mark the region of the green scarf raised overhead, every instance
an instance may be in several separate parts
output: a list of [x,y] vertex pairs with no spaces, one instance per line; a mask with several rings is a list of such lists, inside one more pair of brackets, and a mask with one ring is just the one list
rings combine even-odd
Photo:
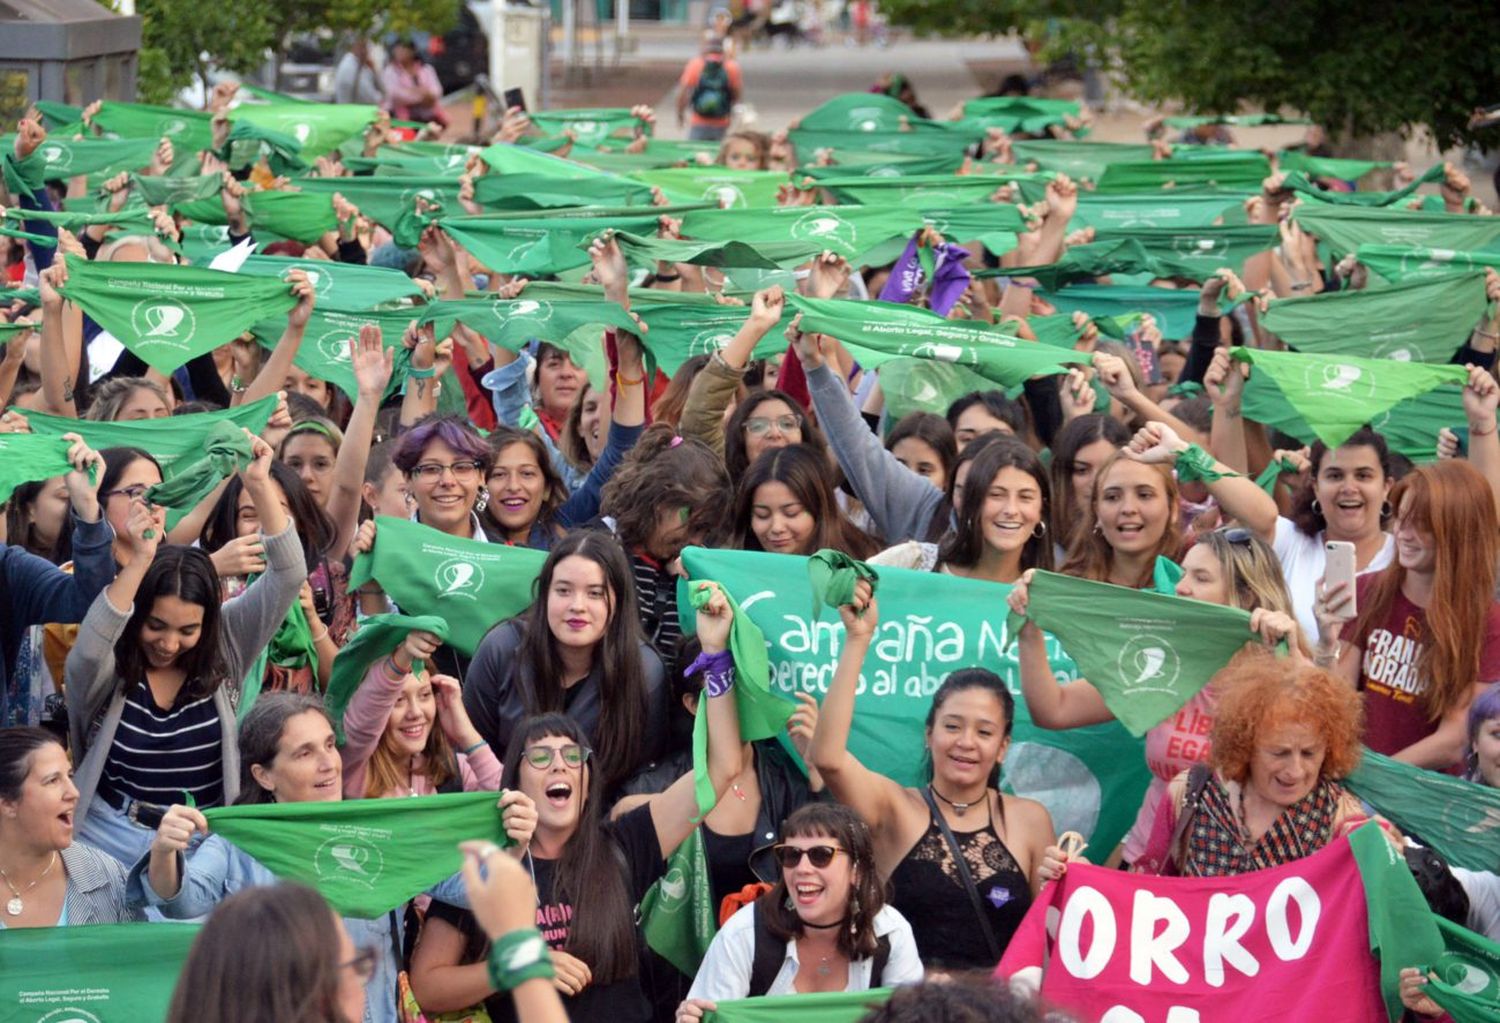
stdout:
[[1029,587],[1027,615],[1010,614],[1006,633],[1015,638],[1025,620],[1054,635],[1083,675],[1099,692],[1110,711],[1133,735],[1143,736],[1190,701],[1235,654],[1257,638],[1249,629],[1250,613],[1239,609],[1037,570]]
[[853,603],[858,582],[863,581],[869,585],[873,595],[878,586],[879,576],[874,568],[837,550],[823,549],[808,558],[807,565],[810,589],[813,597],[812,616],[817,619],[825,606],[835,609]]
[[[340,742],[344,742],[343,719],[347,706],[373,664],[393,653],[412,631],[429,632],[445,643],[449,637],[448,623],[441,617],[434,615],[409,616],[400,614],[382,614],[365,617],[335,658],[325,700],[327,709]],[[423,670],[421,662],[413,662],[413,673]]]
[[[851,176],[876,177],[897,177],[928,174],[953,174],[961,168],[966,157],[962,152],[924,156],[857,151],[832,152],[833,163],[827,166],[808,164],[797,168],[794,173],[798,181],[808,177],[818,181],[828,178],[839,178]],[[813,159],[810,153],[803,161]]]
[[1225,151],[1218,153],[1200,154],[1163,160],[1121,161],[1107,166],[1098,182],[1097,191],[1102,194],[1191,187],[1258,188],[1271,171],[1269,162],[1262,153],[1251,151]]
[[272,174],[279,176],[300,174],[309,170],[309,164],[301,157],[301,147],[296,138],[266,127],[242,121],[233,125],[225,146],[216,152],[233,170],[238,171],[254,165],[264,158]]
[[421,310],[421,323],[434,323],[436,336],[440,339],[451,334],[455,323],[462,323],[496,345],[517,352],[534,339],[555,343],[561,342],[575,331],[589,325],[635,331],[636,324],[618,303],[602,300],[536,300],[526,297],[532,288],[528,285],[527,291],[516,299],[499,301],[482,299],[440,300],[430,303]]
[[418,523],[392,517],[376,516],[377,533],[373,551],[357,556],[350,573],[350,593],[371,580],[378,582],[398,607],[441,616],[450,626],[450,646],[471,657],[484,635],[495,624],[522,611],[532,603],[537,578],[547,552],[450,536]]
[[1271,302],[1261,321],[1265,328],[1299,351],[1331,356],[1351,355],[1405,362],[1445,363],[1466,343],[1488,305],[1483,272],[1401,282],[1384,287],[1326,293]]
[[1047,291],[1041,295],[1060,312],[1069,313],[1080,310],[1095,319],[1145,313],[1152,314],[1167,340],[1190,339],[1196,316],[1199,295],[1196,290],[1171,289],[1145,286],[1076,284],[1054,291]]
[[176,147],[191,152],[208,149],[212,143],[212,115],[203,112],[178,108],[126,102],[105,101],[93,118],[93,124],[110,136],[121,138],[148,139],[154,144],[164,137],[169,138]]
[[1308,354],[1234,348],[1233,357],[1256,367],[1251,379],[1264,372],[1288,403],[1328,447],[1337,447],[1362,426],[1399,403],[1449,383],[1467,381],[1467,372],[1462,366],[1413,363],[1352,357],[1331,357]]
[[489,269],[500,273],[547,275],[587,265],[590,259],[579,244],[603,230],[612,229],[647,235],[655,231],[661,214],[676,215],[675,208],[628,207],[603,210],[553,210],[543,214],[507,214],[473,217],[444,217],[438,225]]
[[[156,227],[144,206],[128,204],[117,211],[89,211],[77,209],[51,210],[29,210],[13,207],[5,210],[5,220],[19,226],[29,220],[46,222],[79,233],[84,226],[107,225],[117,228],[118,236],[131,235],[157,235]],[[49,247],[55,244],[55,240],[49,239]]]
[[165,926],[142,923],[115,923],[78,926],[0,929],[0,1018],[9,1023],[84,1021],[95,1023],[126,1023],[165,1020],[178,977],[201,927],[184,924]]
[[1467,251],[1427,248],[1417,246],[1361,244],[1356,251],[1356,258],[1373,273],[1391,282],[1441,277],[1493,268],[1500,270],[1500,249],[1489,251]]
[[546,135],[557,135],[566,131],[574,136],[578,143],[586,147],[593,147],[618,134],[633,135],[638,129],[650,134],[650,125],[636,116],[627,108],[575,108],[569,109],[529,112],[532,122]]
[[1500,217],[1412,211],[1398,208],[1331,205],[1304,202],[1293,209],[1292,219],[1307,232],[1325,243],[1335,260],[1367,244],[1400,245],[1467,251],[1500,251]]
[[839,202],[879,206],[913,207],[920,208],[961,206],[987,202],[1001,184],[992,178],[969,175],[914,175],[891,178],[863,176],[825,179],[817,182],[817,187],[828,190]]
[[1012,150],[1018,163],[1035,163],[1042,169],[1065,173],[1076,180],[1097,182],[1110,164],[1118,162],[1139,162],[1153,159],[1154,149],[1150,144],[1138,144],[1046,139],[1013,141]]
[[1065,125],[1069,119],[1079,118],[1082,109],[1077,101],[1028,96],[988,97],[967,100],[963,106],[964,118],[983,122],[986,127],[1000,127],[1007,133],[1045,134],[1049,127]]
[[1275,225],[1228,225],[1196,228],[1125,226],[1097,230],[1094,243],[1128,239],[1141,245],[1150,258],[1159,261],[1164,268],[1183,267],[1187,271],[1177,275],[1202,281],[1224,266],[1239,272],[1246,260],[1276,244],[1278,236]]
[[131,179],[131,189],[149,206],[173,206],[182,203],[206,200],[219,196],[222,190],[222,179],[221,175],[149,176],[134,174]]
[[803,115],[798,122],[800,128],[817,131],[846,131],[882,134],[905,131],[920,119],[904,102],[881,93],[851,92],[835,96]]
[[59,180],[81,175],[139,170],[148,166],[159,143],[159,138],[125,139],[116,140],[88,137],[78,140],[55,136],[45,140],[24,160],[15,160],[9,144],[5,146],[6,182],[13,190],[29,195],[33,194],[48,180]]
[[1443,164],[1438,164],[1403,187],[1392,191],[1359,191],[1351,192],[1331,191],[1321,188],[1302,172],[1287,172],[1282,183],[1283,188],[1308,197],[1313,203],[1345,206],[1390,207],[1411,197],[1421,185],[1442,180],[1444,176]]
[[[700,304],[652,304],[636,306],[634,310],[649,329],[640,337],[649,355],[665,373],[674,373],[688,359],[698,355],[711,354],[727,345],[750,315],[748,306],[704,306]],[[765,358],[785,351],[784,327],[792,321],[793,311],[787,306],[778,325],[766,334],[753,350],[751,358]]]
[[543,173],[485,174],[475,180],[475,200],[487,209],[502,210],[531,210],[564,207],[632,206],[651,206],[653,198],[648,185],[626,179],[608,176],[563,178]]
[[[399,390],[405,380],[410,363],[410,352],[400,344],[406,328],[418,318],[421,310],[414,308],[385,311],[346,311],[316,304],[293,363],[311,377],[332,383],[353,400],[357,397],[357,383],[353,374],[351,345],[364,324],[373,324],[381,328],[383,348],[395,350],[392,377],[386,392],[387,397]],[[271,319],[251,326],[251,333],[266,349],[274,349],[286,328],[286,321]]]
[[1283,171],[1299,171],[1313,177],[1322,177],[1354,181],[1373,171],[1392,167],[1393,163],[1382,161],[1371,161],[1341,158],[1317,157],[1298,150],[1283,150],[1277,153],[1278,168]]
[[[757,268],[771,270],[794,267],[811,259],[824,249],[820,243],[805,240],[763,241],[752,243],[734,240],[724,241],[669,239],[618,232],[615,236],[623,253],[632,265],[653,268],[659,262],[682,263],[725,268]],[[586,240],[579,245],[586,250],[590,240]]]
[[706,200],[725,208],[771,208],[776,206],[780,189],[790,183],[791,176],[782,171],[734,170],[721,166],[691,167],[636,171],[629,176],[644,185],[659,188],[669,201],[676,203]]
[[921,228],[923,221],[918,210],[899,207],[841,206],[837,207],[786,207],[767,210],[706,210],[687,213],[682,219],[682,235],[696,239],[717,241],[772,242],[792,240],[807,241],[851,259],[881,243],[897,237],[908,238]]
[[224,480],[247,467],[252,459],[252,447],[243,430],[231,422],[221,421],[211,426],[204,440],[204,457],[178,467],[172,478],[149,488],[145,496],[149,503],[170,509],[187,510],[195,507]]
[[511,843],[503,828],[495,791],[430,795],[419,798],[362,799],[349,801],[248,804],[204,810],[211,832],[231,842],[281,879],[301,882],[317,889],[339,915],[373,920],[458,872],[463,862],[458,842],[483,839],[504,847]]
[[66,455],[71,445],[59,435],[3,434],[0,438],[0,503],[7,501],[14,490],[25,483],[40,481],[64,475],[73,469]]
[[843,342],[867,369],[897,357],[923,358],[965,366],[1003,387],[1014,386],[1034,377],[1062,373],[1087,358],[1049,345],[1020,340],[993,327],[946,319],[916,307],[880,302],[808,299],[790,294],[787,305],[802,313],[801,330],[811,333],[825,333]]
[[893,989],[883,988],[856,992],[816,993],[761,997],[717,1002],[717,1009],[703,1013],[703,1023],[857,1023],[890,998]]
[[243,201],[253,231],[267,231],[278,236],[310,244],[318,242],[326,232],[338,230],[338,223],[332,207],[331,197],[323,193],[280,190],[248,192]]
[[290,270],[302,270],[314,288],[317,305],[346,310],[374,309],[406,299],[423,299],[426,293],[409,277],[397,269],[317,259],[254,255],[246,259],[237,272],[244,276],[287,279]]
[[69,256],[68,279],[61,292],[154,369],[168,374],[192,359],[236,338],[256,323],[273,316],[284,316],[297,301],[282,281],[254,279],[220,271],[183,266],[148,263],[99,263]]
[[[607,176],[603,172],[581,165],[577,162],[520,145],[505,143],[497,143],[477,151],[480,158],[494,173],[501,174],[531,173],[545,175],[559,179],[580,179]],[[397,147],[389,147],[401,152],[424,152],[416,146],[431,146],[439,144],[428,143],[424,144],[407,144]],[[460,168],[464,161],[459,160]]]
[[[460,212],[462,208],[458,201],[459,184],[456,179],[441,177],[354,177],[320,178],[299,178],[297,183],[304,193],[319,193],[330,197],[335,191],[359,208],[361,213],[390,231],[396,244],[403,248],[415,248],[423,228],[439,216]],[[416,205],[419,199],[434,209],[420,213]]]
[[303,157],[309,161],[336,148],[346,140],[360,135],[379,113],[378,107],[368,105],[296,102],[261,105],[241,104],[232,111],[231,118],[236,124],[247,122],[290,136],[300,148]]
[[1137,227],[1189,229],[1208,227],[1220,222],[1231,224],[1245,222],[1242,201],[1254,193],[1246,191],[1195,190],[1181,193],[1168,191],[1141,195],[1082,193],[1079,197],[1077,212],[1069,223],[1070,231],[1093,227],[1097,230],[1127,232]]
[[1500,790],[1408,765],[1365,748],[1357,769],[1344,781],[1346,786],[1383,816],[1423,844],[1433,848],[1455,866],[1477,871],[1500,872]]

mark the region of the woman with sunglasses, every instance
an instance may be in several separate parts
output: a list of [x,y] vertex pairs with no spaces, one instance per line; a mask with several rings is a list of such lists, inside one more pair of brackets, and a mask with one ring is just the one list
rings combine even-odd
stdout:
[[[310,694],[282,692],[264,694],[246,715],[239,732],[241,783],[236,804],[327,802],[343,799],[342,762],[332,725],[320,698]],[[210,913],[235,892],[277,884],[274,875],[253,857],[208,831],[208,823],[198,808],[174,805],[164,814],[147,855],[132,869],[126,893],[138,905],[155,907],[167,920],[192,920]],[[404,918],[398,909],[371,920],[345,916],[342,923],[356,947],[373,951],[373,963],[361,969],[366,979],[364,1019],[368,1023],[394,1023],[399,1018],[395,996]],[[519,856],[530,840],[537,813],[528,795],[508,790],[497,802],[505,832],[516,842],[515,854]],[[429,890],[433,896],[463,902],[461,877],[456,875]]]
[[816,803],[799,808],[782,826],[782,842],[773,848],[781,873],[771,890],[730,918],[715,937],[703,959],[688,996],[676,1013],[677,1023],[701,1020],[705,1012],[716,1012],[718,1001],[764,996],[827,992],[854,992],[920,982],[925,975],[909,923],[885,898],[869,828],[853,810],[843,805]]
[[[533,869],[538,895],[536,923],[551,949],[557,984],[573,1023],[644,1023],[652,1015],[640,978],[640,945],[633,908],[666,870],[666,858],[691,834],[699,814],[691,773],[620,818],[607,822],[602,780],[582,728],[572,717],[550,713],[525,719],[514,729],[504,760],[503,789],[519,791],[535,802],[539,819],[525,862]],[[473,934],[473,919],[440,901],[433,902],[412,962],[412,993],[426,1012],[451,1012],[484,1001],[496,1022],[514,1018],[502,1000],[496,999],[480,954],[468,943]],[[708,773],[717,801],[742,769],[742,747],[732,691],[735,669],[714,667],[708,687]],[[730,616],[727,600],[717,590],[697,616],[697,633],[710,656],[727,650]]]

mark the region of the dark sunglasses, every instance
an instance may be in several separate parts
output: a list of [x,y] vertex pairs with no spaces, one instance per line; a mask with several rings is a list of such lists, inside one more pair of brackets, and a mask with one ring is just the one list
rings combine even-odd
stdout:
[[805,855],[814,867],[819,869],[828,867],[837,854],[848,854],[846,850],[830,845],[821,845],[805,848],[782,844],[773,846],[772,851],[783,869],[795,869]]
[[1232,544],[1250,546],[1254,539],[1254,534],[1251,530],[1241,527],[1232,527],[1216,531],[1227,541]]

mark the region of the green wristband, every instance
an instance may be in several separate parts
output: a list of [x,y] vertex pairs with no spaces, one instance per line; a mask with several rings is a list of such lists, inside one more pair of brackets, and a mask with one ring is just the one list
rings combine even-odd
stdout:
[[507,933],[492,942],[488,958],[488,976],[493,987],[498,991],[509,991],[530,979],[552,979],[555,975],[549,948],[537,928],[522,928]]
[[1176,461],[1176,474],[1179,482],[1199,482],[1211,483],[1228,477],[1242,475],[1234,472],[1221,472],[1215,469],[1215,461],[1206,451],[1196,444],[1192,444],[1178,454]]
[[419,368],[412,366],[407,368],[407,377],[415,379],[424,379],[434,377],[436,373],[435,367]]

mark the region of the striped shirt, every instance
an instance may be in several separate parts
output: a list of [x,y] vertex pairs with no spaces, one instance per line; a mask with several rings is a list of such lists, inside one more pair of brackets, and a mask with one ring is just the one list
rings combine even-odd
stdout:
[[677,651],[682,639],[678,617],[676,593],[676,576],[656,566],[652,560],[631,552],[629,560],[637,592],[642,628],[646,639],[660,657],[664,665],[674,664]]
[[158,707],[147,683],[143,681],[126,695],[120,723],[105,762],[101,788],[116,795],[164,806],[183,802],[183,791],[191,793],[199,807],[219,806],[223,801],[221,722],[212,697],[184,700],[180,696],[174,707],[164,711]]

